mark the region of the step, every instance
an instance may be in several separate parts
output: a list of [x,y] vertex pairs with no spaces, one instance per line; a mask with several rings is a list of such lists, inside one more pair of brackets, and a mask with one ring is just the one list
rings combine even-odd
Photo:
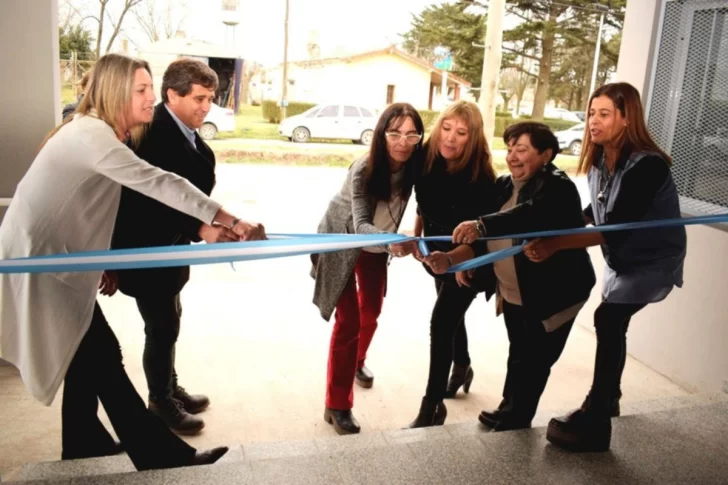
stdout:
[[609,453],[587,454],[572,454],[547,444],[544,427],[494,434],[475,422],[462,423],[414,430],[399,430],[311,440],[237,445],[218,463],[211,466],[135,472],[126,456],[27,465],[6,480],[18,483],[89,485],[162,483],[189,484],[263,484],[274,483],[337,484],[380,483],[447,484],[494,483],[679,483],[728,483],[728,396],[697,396],[643,404],[648,411],[627,414],[613,421],[614,428],[612,449]]

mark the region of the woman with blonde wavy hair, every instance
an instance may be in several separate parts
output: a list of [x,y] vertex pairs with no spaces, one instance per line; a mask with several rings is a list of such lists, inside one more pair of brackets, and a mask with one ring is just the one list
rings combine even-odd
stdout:
[[[455,228],[462,222],[497,211],[494,186],[496,177],[484,132],[482,115],[474,103],[459,101],[449,106],[438,119],[425,145],[426,157],[415,185],[418,215],[415,226],[415,236],[451,236]],[[409,427],[423,427],[443,424],[448,413],[442,399],[454,396],[461,385],[468,392],[474,376],[470,366],[464,322],[465,313],[478,293],[485,290],[487,299],[495,292],[495,279],[491,265],[482,267],[474,272],[445,273],[450,267],[473,257],[476,250],[484,253],[487,249],[484,244],[453,244],[449,242],[428,242],[431,252],[427,257],[418,252],[416,256],[434,279],[438,296],[431,317],[431,346],[428,384],[418,415]],[[452,364],[453,369],[449,384],[447,379]]]
[[[244,240],[265,239],[264,227],[239,220],[183,178],[155,167],[136,157],[124,142],[152,120],[155,97],[148,63],[112,53],[101,58],[96,65],[86,93],[75,114],[50,133],[18,187],[0,228],[0,259],[21,258],[109,249],[122,185],[139,192],[209,224],[227,225]],[[17,366],[29,392],[44,404],[49,406],[64,381],[62,413],[62,458],[71,459],[114,454],[123,447],[138,470],[215,463],[228,449],[224,447],[198,452],[176,436],[147,408],[124,370],[119,343],[95,300],[102,271],[0,275],[0,357]],[[96,415],[100,400],[121,443],[115,443]]]

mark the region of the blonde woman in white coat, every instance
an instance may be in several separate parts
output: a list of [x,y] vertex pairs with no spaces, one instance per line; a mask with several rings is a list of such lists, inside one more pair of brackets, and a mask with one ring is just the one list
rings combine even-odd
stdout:
[[[217,223],[228,226],[243,240],[265,239],[263,226],[240,221],[183,178],[157,168],[136,157],[123,142],[152,119],[154,98],[150,68],[146,62],[114,54],[102,57],[96,65],[86,94],[73,116],[50,134],[18,187],[0,228],[0,259],[4,259],[109,249],[122,184],[209,224]],[[0,275],[0,356],[18,367],[25,385],[38,400],[50,406],[60,385],[65,380],[62,415],[64,459],[114,454],[122,445],[138,470],[215,463],[228,449],[224,447],[198,452],[175,435],[155,416],[149,412],[124,370],[119,344],[95,300],[102,271]],[[96,415],[100,399],[122,444],[115,443]]]

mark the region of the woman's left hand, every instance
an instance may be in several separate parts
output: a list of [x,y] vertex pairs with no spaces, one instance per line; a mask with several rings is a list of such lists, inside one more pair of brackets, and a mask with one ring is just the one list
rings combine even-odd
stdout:
[[559,250],[557,242],[554,238],[538,238],[526,244],[524,248],[524,253],[529,260],[538,263],[542,262],[548,259]]
[[465,271],[460,271],[456,272],[455,277],[457,283],[460,288],[464,286],[469,288],[471,286],[471,282],[474,275],[474,270],[467,270]]
[[456,244],[469,244],[477,240],[480,236],[478,229],[478,221],[466,221],[459,224],[453,232],[452,242]]
[[435,274],[443,274],[447,272],[451,265],[451,257],[446,253],[438,251],[434,251],[428,256],[424,258],[424,262],[428,265]]

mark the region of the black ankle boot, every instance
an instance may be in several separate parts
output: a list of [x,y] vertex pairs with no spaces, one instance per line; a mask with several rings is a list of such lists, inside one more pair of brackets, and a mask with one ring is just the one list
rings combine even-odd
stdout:
[[510,401],[506,399],[503,399],[496,410],[484,410],[479,414],[478,418],[481,423],[487,427],[494,428],[502,418],[503,414],[507,408],[510,409],[511,405]]
[[327,408],[326,407],[324,415],[324,420],[328,423],[333,425],[336,432],[340,435],[351,434],[355,434],[360,432],[360,426],[353,414],[351,410],[338,410]]
[[[620,400],[622,395],[621,392],[616,397],[611,400],[609,407],[609,417],[619,417],[621,412],[620,404]],[[591,404],[591,393],[589,393],[582,404],[581,409],[586,410],[590,408]]]
[[454,398],[461,385],[466,394],[468,393],[474,377],[474,373],[471,366],[464,367],[453,365],[452,371],[445,394],[445,398]]
[[425,398],[423,398],[417,418],[407,427],[412,428],[419,428],[433,426],[440,426],[444,424],[447,416],[447,411],[446,407],[442,401],[438,403],[431,403]]
[[589,410],[580,408],[565,416],[551,419],[548,426],[547,435],[547,440],[555,445],[571,451],[580,452],[603,452],[609,450],[611,439],[611,419],[606,413],[599,414]]

